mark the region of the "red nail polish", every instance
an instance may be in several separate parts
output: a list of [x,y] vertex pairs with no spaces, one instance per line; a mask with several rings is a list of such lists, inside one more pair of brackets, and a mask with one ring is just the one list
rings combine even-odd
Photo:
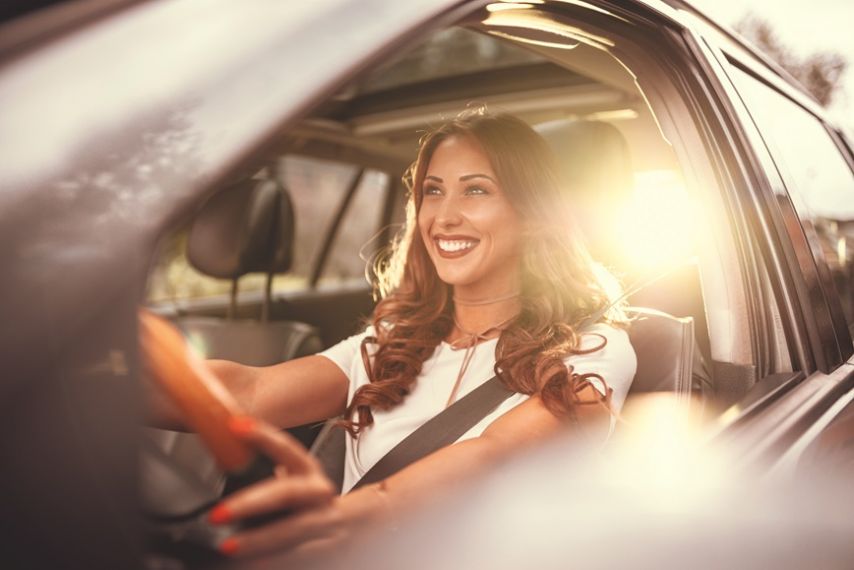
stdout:
[[247,416],[235,416],[230,418],[228,424],[231,431],[238,435],[246,435],[250,433],[255,429],[256,423],[253,419]]
[[208,520],[211,524],[218,525],[226,524],[232,521],[233,516],[230,510],[225,506],[220,504],[211,509],[208,515]]
[[222,541],[219,546],[219,552],[224,555],[228,556],[232,556],[238,552],[240,548],[236,538],[230,537]]

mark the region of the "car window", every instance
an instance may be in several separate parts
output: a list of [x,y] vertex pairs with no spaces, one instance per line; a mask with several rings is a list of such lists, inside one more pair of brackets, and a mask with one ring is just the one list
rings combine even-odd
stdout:
[[854,291],[854,273],[852,269],[854,238],[854,175],[837,146],[824,126],[816,117],[782,94],[734,66],[731,74],[767,144],[796,211],[820,273],[829,270],[829,274],[841,302],[845,320],[849,330],[854,322],[854,307],[851,302]]
[[[288,273],[274,276],[273,291],[293,291],[307,288],[325,238],[349,188],[361,171],[360,167],[343,162],[293,155],[279,157],[275,175],[288,191],[294,206],[296,227],[293,265]],[[324,285],[355,280],[364,281],[364,262],[358,255],[377,232],[381,215],[385,189],[389,178],[384,172],[366,168],[359,181],[331,247],[320,281]],[[209,277],[195,270],[185,256],[188,228],[184,227],[165,240],[158,262],[149,279],[148,302],[166,302],[228,294],[231,289],[231,281]],[[240,279],[239,286],[242,293],[263,290],[266,276],[260,273],[246,275]],[[265,171],[255,175],[261,177],[271,175]]]
[[365,280],[365,265],[379,245],[379,232],[386,191],[390,182],[390,176],[382,171],[366,170],[352,199],[348,206],[331,246],[329,257],[324,264],[319,283],[324,285],[329,284]]

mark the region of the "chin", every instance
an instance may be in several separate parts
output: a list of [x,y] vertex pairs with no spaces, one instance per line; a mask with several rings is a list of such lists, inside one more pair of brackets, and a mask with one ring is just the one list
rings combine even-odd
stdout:
[[469,272],[437,271],[437,275],[441,281],[448,285],[458,287],[471,285],[480,281],[480,277],[477,275],[473,275]]

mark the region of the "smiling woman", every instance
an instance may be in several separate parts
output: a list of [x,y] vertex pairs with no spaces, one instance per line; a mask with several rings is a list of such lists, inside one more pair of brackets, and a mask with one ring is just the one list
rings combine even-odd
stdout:
[[[355,432],[371,423],[370,403],[399,403],[421,370],[421,363],[436,347],[439,340],[464,341],[470,337],[485,338],[506,331],[496,350],[496,369],[508,371],[503,380],[514,392],[531,395],[545,389],[544,404],[555,413],[571,412],[576,388],[559,360],[577,348],[581,323],[597,312],[612,324],[624,320],[618,306],[612,306],[603,277],[606,273],[594,263],[582,245],[569,212],[556,161],[548,144],[523,121],[508,115],[489,115],[483,110],[471,110],[423,137],[418,157],[410,171],[411,194],[407,226],[386,271],[379,271],[387,297],[375,309],[373,323],[376,331],[379,348],[374,365],[376,385],[356,394],[348,411],[358,412],[359,419],[346,424]],[[384,349],[404,340],[408,343],[398,350]]]
[[[620,309],[607,294],[603,276],[585,250],[570,219],[556,161],[544,140],[520,119],[470,110],[425,136],[409,177],[411,189],[407,222],[390,261],[380,269],[385,295],[375,310],[370,328],[323,353],[341,367],[351,382],[343,424],[360,445],[349,445],[343,488],[352,487],[380,457],[412,431],[495,374],[513,394],[457,441],[479,438],[520,403],[542,411],[547,425],[557,418],[577,419],[582,404],[610,400],[612,413],[620,408],[634,373],[634,356],[624,331],[614,327],[625,321]],[[536,432],[536,421],[525,427]]]
[[[380,519],[434,497],[452,481],[478,473],[514,452],[568,429],[600,439],[622,405],[635,372],[636,359],[625,329],[621,306],[607,295],[601,275],[568,222],[558,167],[545,141],[528,125],[514,117],[475,110],[463,114],[425,137],[411,171],[407,221],[387,260],[379,265],[383,296],[365,330],[318,354],[259,369],[221,360],[208,361],[244,411],[252,416],[232,423],[235,434],[283,465],[302,464],[300,472],[264,481],[230,495],[211,511],[210,522],[219,526],[299,507],[299,511],[258,528],[244,529],[220,544],[220,551],[230,555],[276,548],[302,548],[320,539],[337,541],[372,519]],[[477,417],[459,436],[429,453],[414,456],[375,478],[375,468],[399,445],[423,425],[493,380],[505,391],[492,409]],[[265,422],[289,427],[336,417],[347,433],[341,497],[330,497],[334,485],[312,458]]]

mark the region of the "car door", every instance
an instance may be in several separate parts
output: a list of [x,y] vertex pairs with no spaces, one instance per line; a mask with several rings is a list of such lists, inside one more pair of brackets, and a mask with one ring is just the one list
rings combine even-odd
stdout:
[[852,217],[851,205],[854,201],[854,178],[850,151],[826,121],[816,103],[787,81],[785,74],[755,54],[714,32],[705,41],[745,140],[745,161],[754,170],[757,196],[755,204],[756,227],[769,284],[768,301],[775,305],[775,318],[768,322],[784,334],[771,334],[772,342],[790,357],[789,363],[777,363],[768,378],[723,415],[724,436],[744,448],[746,460],[778,461],[816,436],[816,427],[840,411],[836,404],[854,385],[854,368],[851,363],[852,349],[851,269],[846,222]]
[[314,2],[199,3],[195,2],[71,4],[4,25],[0,73],[0,168],[4,186],[0,203],[4,297],[0,357],[4,367],[0,392],[3,408],[0,482],[10,495],[3,508],[3,562],[33,567],[133,568],[141,562],[136,492],[139,407],[136,308],[143,298],[142,288],[158,237],[187,215],[222,178],[236,169],[283,124],[300,114],[313,98],[334,88],[343,77],[449,9],[453,2],[351,2],[334,0]]

